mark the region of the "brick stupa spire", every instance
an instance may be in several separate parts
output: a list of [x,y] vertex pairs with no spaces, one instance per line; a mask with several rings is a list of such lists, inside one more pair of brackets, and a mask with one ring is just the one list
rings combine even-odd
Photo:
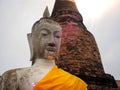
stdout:
[[106,85],[106,88],[111,87],[117,87],[117,86],[114,79],[111,75],[105,74],[101,60],[101,57],[95,40],[93,35],[89,32],[83,23],[83,19],[77,8],[75,3],[74,0],[56,0],[55,3],[53,11],[51,16],[53,19],[61,24],[62,28],[63,35],[62,36],[62,41],[60,53],[59,60],[58,60],[55,62],[59,65],[58,66],[71,73],[81,78],[89,84],[89,89],[93,90],[94,87],[95,89],[96,90],[100,90],[96,88],[102,88],[98,86],[102,86]]

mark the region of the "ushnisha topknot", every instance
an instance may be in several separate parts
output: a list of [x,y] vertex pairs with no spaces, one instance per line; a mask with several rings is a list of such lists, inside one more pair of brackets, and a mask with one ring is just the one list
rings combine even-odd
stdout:
[[36,26],[41,23],[54,23],[56,25],[60,26],[58,22],[54,21],[50,16],[49,10],[47,5],[43,14],[43,17],[41,18],[33,24],[32,29],[32,33],[34,31]]
[[49,14],[48,6],[46,6],[46,8],[43,14],[43,17],[46,18],[50,17],[50,12]]

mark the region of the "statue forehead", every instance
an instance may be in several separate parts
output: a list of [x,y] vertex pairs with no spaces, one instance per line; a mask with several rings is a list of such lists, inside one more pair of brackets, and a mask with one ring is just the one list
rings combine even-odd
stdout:
[[32,32],[38,31],[46,29],[46,30],[57,31],[61,31],[62,28],[61,27],[58,23],[52,20],[42,20],[38,22],[34,27]]

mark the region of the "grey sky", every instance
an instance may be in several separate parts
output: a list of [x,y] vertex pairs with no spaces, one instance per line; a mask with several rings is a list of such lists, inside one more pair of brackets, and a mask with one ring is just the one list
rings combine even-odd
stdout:
[[[7,70],[15,68],[24,67],[26,67],[31,65],[31,63],[29,60],[30,55],[29,50],[29,48],[27,40],[27,33],[31,32],[31,28],[34,22],[43,16],[42,15],[42,14],[47,4],[51,13],[54,4],[54,0],[0,0],[0,59],[0,74],[1,74]],[[110,9],[103,13],[103,15],[99,18],[92,20],[86,19],[88,18],[84,16],[83,15],[84,23],[88,29],[94,36],[98,45],[98,47],[100,51],[103,65],[106,73],[108,73],[114,76],[116,80],[117,79],[120,79],[120,69],[119,71],[120,65],[120,53],[119,55],[120,45],[120,24],[119,26],[120,20],[120,11],[119,7],[120,3],[120,0],[116,0],[117,3],[112,7]],[[83,16],[82,11],[82,10],[80,12]]]

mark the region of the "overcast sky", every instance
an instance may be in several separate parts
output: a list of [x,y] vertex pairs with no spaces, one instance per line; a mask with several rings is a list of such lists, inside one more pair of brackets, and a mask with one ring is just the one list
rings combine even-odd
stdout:
[[[27,33],[31,33],[31,28],[34,22],[38,20],[38,19],[42,17],[42,14],[47,4],[51,13],[54,4],[54,0],[0,0],[0,75],[7,70],[15,68],[26,67],[30,66],[31,62],[29,60],[30,55],[28,43],[27,38]],[[101,11],[105,11],[99,16],[93,16],[89,17],[87,9],[91,6],[87,7],[85,7],[89,5],[85,5],[81,8],[79,8],[79,10],[83,17],[84,21],[84,23],[88,29],[94,36],[96,40],[101,56],[103,65],[105,72],[110,74],[114,76],[116,80],[117,79],[120,79],[120,53],[119,54],[120,46],[120,10],[119,8],[120,4],[120,0],[115,0],[113,1],[111,6],[109,6],[106,10],[104,9]],[[99,10],[99,8],[98,7],[93,7],[98,9],[96,12],[97,15]],[[77,5],[83,5],[81,0],[81,3],[77,3]],[[91,14],[93,10],[94,9],[91,9]],[[84,11],[83,7],[84,8],[86,8]],[[95,13],[94,11],[94,15],[95,15]],[[90,2],[93,3],[95,2]]]

